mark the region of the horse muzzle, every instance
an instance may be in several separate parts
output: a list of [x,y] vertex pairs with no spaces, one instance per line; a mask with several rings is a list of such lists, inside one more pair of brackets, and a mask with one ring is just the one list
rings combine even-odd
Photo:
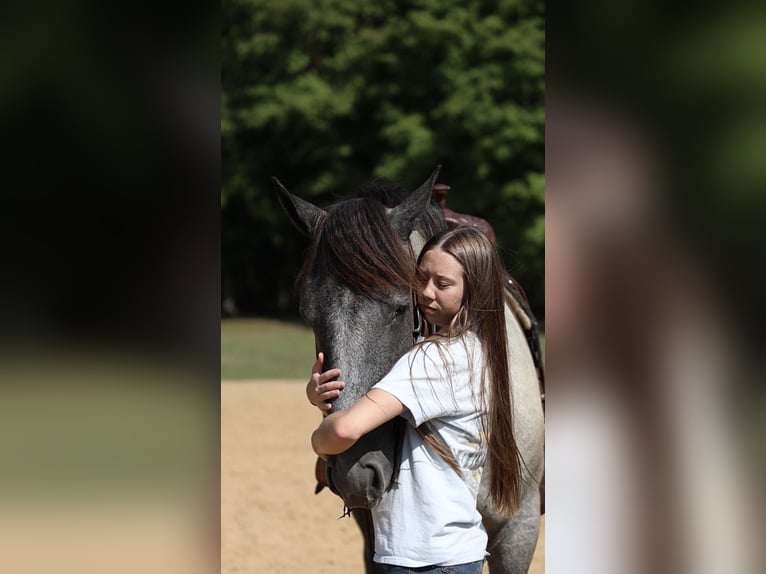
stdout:
[[[394,449],[390,437],[382,441],[380,436],[386,429],[381,427],[364,436],[350,449],[343,453],[329,458],[327,462],[327,481],[332,491],[342,497],[347,508],[372,508],[377,505],[391,482],[394,472]],[[386,446],[382,449],[370,448],[370,445],[382,445]]]

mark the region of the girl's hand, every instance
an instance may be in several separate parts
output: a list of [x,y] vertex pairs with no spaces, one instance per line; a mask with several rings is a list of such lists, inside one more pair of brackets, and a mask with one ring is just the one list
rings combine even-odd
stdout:
[[332,406],[329,401],[338,397],[341,390],[346,386],[343,381],[335,380],[341,373],[339,369],[331,369],[325,372],[321,372],[323,365],[324,355],[320,352],[315,363],[312,368],[312,374],[306,388],[306,394],[308,399],[311,404],[318,407],[321,411],[326,412],[330,410]]

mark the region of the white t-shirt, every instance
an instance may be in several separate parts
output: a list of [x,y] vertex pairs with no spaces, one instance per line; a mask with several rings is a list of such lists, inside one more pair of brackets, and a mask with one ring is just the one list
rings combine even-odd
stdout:
[[[468,333],[439,347],[428,342],[416,347],[398,361],[392,369],[375,387],[387,391],[401,401],[406,408],[402,416],[408,420],[404,439],[401,465],[397,482],[372,511],[375,533],[375,562],[413,567],[462,564],[484,559],[488,539],[475,503],[486,455],[486,444],[482,437],[481,417],[486,408],[481,407],[480,390],[483,360],[480,342],[474,334]],[[449,448],[462,470],[462,478],[420,436],[415,427],[428,420],[431,428]]]

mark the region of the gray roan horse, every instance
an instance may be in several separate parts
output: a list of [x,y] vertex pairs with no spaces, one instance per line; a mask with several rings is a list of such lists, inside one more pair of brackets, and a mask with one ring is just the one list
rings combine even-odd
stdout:
[[[445,225],[431,192],[439,171],[438,167],[426,182],[412,193],[391,184],[368,183],[357,197],[339,202],[324,210],[291,194],[276,178],[272,178],[282,204],[298,230],[312,239],[311,249],[297,280],[300,313],[314,330],[317,351],[325,353],[324,369],[339,368],[346,387],[333,405],[333,412],[347,408],[377,382],[413,344],[413,261],[428,238]],[[524,461],[525,473],[520,512],[511,519],[497,515],[489,503],[486,479],[482,483],[478,504],[488,536],[489,567],[493,574],[526,574],[537,542],[540,519],[540,483],[543,473],[544,424],[539,385],[533,359],[520,323],[510,306],[506,304],[506,316],[515,437]],[[341,496],[364,533],[366,574],[377,572],[372,561],[373,549],[370,509],[391,485],[398,469],[399,429],[404,420],[399,418],[362,437],[350,450],[327,461],[327,479],[332,490]]]

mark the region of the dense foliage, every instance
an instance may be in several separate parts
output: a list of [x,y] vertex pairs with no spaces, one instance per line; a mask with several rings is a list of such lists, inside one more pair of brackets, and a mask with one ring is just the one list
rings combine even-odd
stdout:
[[443,165],[440,181],[452,186],[447,203],[451,209],[486,218],[494,227],[506,266],[526,288],[538,316],[543,315],[544,220],[544,4],[534,0],[379,0],[375,2],[352,2],[348,0],[229,0],[223,4],[222,63],[222,249],[223,297],[235,301],[240,312],[292,312],[292,284],[307,242],[296,233],[278,203],[269,178],[276,174],[292,192],[322,206],[353,192],[370,177],[402,182],[411,189],[423,182],[437,164]]

